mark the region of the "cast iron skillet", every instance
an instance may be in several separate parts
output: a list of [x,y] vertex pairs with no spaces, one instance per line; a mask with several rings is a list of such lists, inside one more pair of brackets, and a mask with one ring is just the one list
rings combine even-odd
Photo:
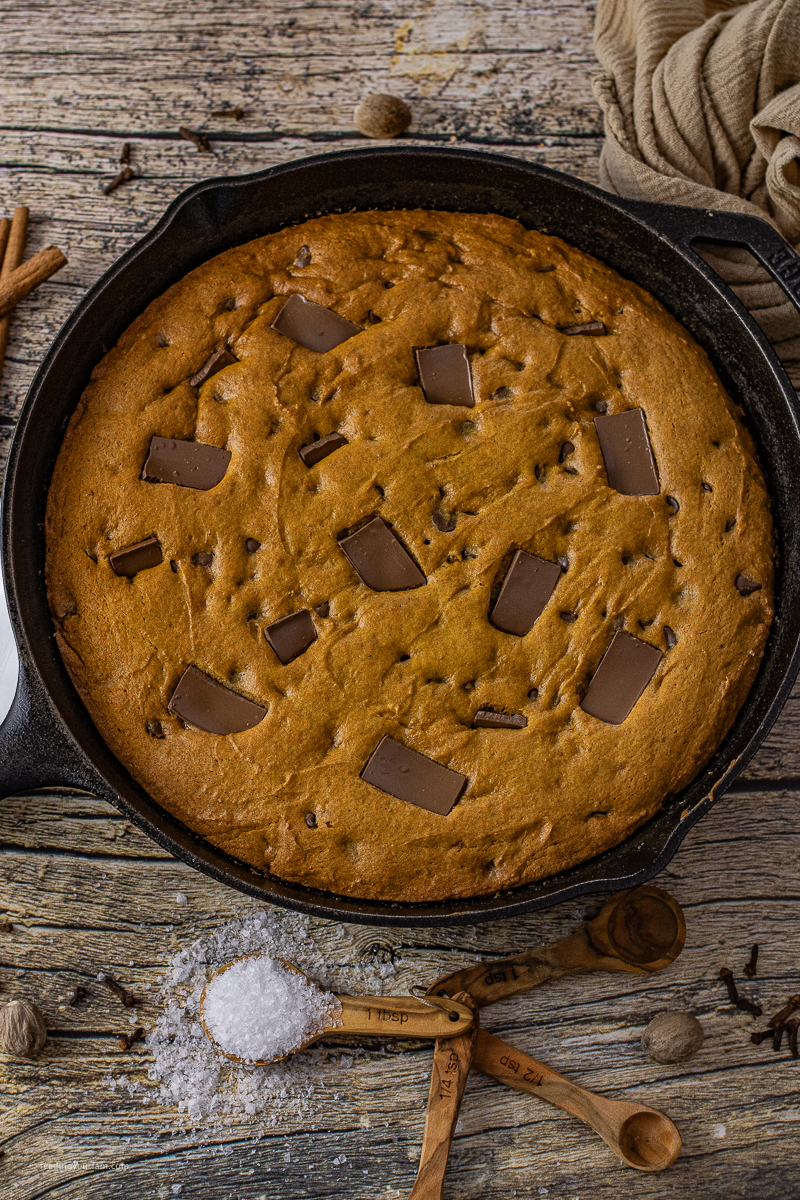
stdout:
[[[109,801],[171,853],[218,880],[261,899],[317,915],[371,924],[446,924],[519,915],[578,895],[634,885],[648,880],[668,862],[689,829],[729,787],[765,737],[787,697],[800,663],[800,506],[796,501],[800,464],[800,413],[793,389],[758,326],[723,283],[692,250],[693,240],[743,245],[800,301],[800,261],[768,224],[758,218],[625,201],[551,170],[499,155],[454,149],[391,148],[358,150],[306,159],[240,178],[213,180],[195,185],[174,201],[158,225],[107,272],[76,309],[54,342],[32,384],[11,447],[3,495],[2,553],[8,601],[21,664],[15,701],[0,731],[0,796],[57,784],[88,790]],[[693,783],[624,844],[556,877],[495,896],[428,904],[390,904],[345,898],[280,881],[233,860],[182,826],[144,792],[104,743],[77,696],[57,650],[43,582],[45,502],[54,462],[68,421],[96,363],[146,305],[195,266],[223,250],[322,212],[415,207],[499,213],[567,239],[649,290],[684,323],[709,354],[727,388],[742,405],[757,443],[773,499],[778,541],[777,616],[757,680],[726,741]]]

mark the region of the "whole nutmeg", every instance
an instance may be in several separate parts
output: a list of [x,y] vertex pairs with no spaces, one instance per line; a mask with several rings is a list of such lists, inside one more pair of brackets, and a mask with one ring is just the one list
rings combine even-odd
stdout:
[[641,1043],[643,1050],[655,1061],[666,1064],[688,1060],[700,1049],[704,1040],[704,1031],[699,1021],[689,1013],[681,1012],[665,1012],[658,1015],[650,1021],[642,1036]]
[[354,121],[357,129],[366,136],[373,138],[391,138],[406,132],[412,121],[412,114],[405,103],[392,95],[384,94],[366,96],[354,110]]
[[42,1049],[47,1039],[47,1032],[43,1015],[37,1006],[28,1002],[15,1000],[0,1008],[0,1048],[10,1053],[27,1058],[34,1058]]

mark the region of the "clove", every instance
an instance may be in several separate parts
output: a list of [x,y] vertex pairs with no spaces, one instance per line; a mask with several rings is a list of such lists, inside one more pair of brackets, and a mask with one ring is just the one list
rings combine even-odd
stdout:
[[120,186],[136,177],[131,167],[125,165],[118,174],[103,187],[104,194],[109,195]]
[[80,985],[75,987],[75,988],[68,1002],[68,1006],[75,1006],[89,994],[87,989]]
[[789,1048],[793,1059],[800,1059],[800,1052],[798,1049],[798,1027],[800,1023],[796,1018],[788,1021],[786,1026]]
[[768,1024],[772,1028],[786,1023],[788,1019],[800,1006],[800,995],[793,995],[787,1004],[782,1009],[769,1019]]
[[773,1032],[771,1029],[766,1030],[756,1031],[751,1033],[751,1042],[756,1045],[760,1045],[765,1040],[771,1037]]
[[179,130],[180,137],[193,143],[197,148],[200,153],[212,153],[210,142],[206,136],[187,127],[180,127]]
[[756,971],[759,951],[759,945],[754,943],[751,950],[750,959],[743,969],[745,976],[749,978],[756,976],[757,970]]
[[773,1050],[777,1052],[780,1051],[782,1042],[785,1025],[781,1024],[774,1027],[773,1032],[772,1046]]
[[760,1016],[763,1011],[761,1007],[751,1001],[739,996],[738,990],[731,971],[727,968],[721,968],[719,972],[719,978],[725,983],[731,1003],[738,1009],[749,1013],[754,1016]]
[[105,975],[102,981],[120,1000],[124,1006],[129,1008],[137,1006],[138,1001],[135,996],[115,980],[113,976],[109,975]]
[[134,1044],[144,1038],[144,1031],[143,1027],[137,1027],[128,1035],[123,1034],[119,1039],[119,1044],[122,1051],[129,1051]]
[[7,920],[2,920],[4,921],[0,921],[0,933],[9,933],[13,931],[13,926],[11,922]]
[[244,118],[245,113],[240,107],[234,107],[236,108],[219,110],[212,112],[212,117],[219,119],[227,119],[234,118],[237,122]]

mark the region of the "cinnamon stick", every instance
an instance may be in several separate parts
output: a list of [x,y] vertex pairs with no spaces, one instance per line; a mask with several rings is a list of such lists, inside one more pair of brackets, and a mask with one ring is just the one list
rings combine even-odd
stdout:
[[32,290],[67,264],[68,260],[58,247],[48,246],[7,275],[0,276],[0,317],[4,317]]
[[[0,269],[0,288],[6,279],[20,264],[23,257],[29,214],[29,209],[23,205],[15,209],[7,237],[7,242]],[[0,317],[0,376],[1,376],[6,352],[9,328],[9,317]]]

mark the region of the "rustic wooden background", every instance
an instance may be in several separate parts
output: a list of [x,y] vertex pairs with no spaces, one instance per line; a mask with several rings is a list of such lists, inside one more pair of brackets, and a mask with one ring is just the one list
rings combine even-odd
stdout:
[[[21,305],[15,317],[0,399],[2,455],[27,386],[50,340],[89,285],[152,225],[172,198],[198,178],[242,173],[312,153],[355,145],[352,106],[367,92],[386,89],[407,99],[415,115],[412,140],[502,149],[594,181],[601,142],[601,119],[591,93],[593,4],[580,0],[457,0],[194,1],[0,0],[0,209],[24,203],[32,209],[31,252],[52,241],[69,252],[70,266]],[[0,1196],[22,1199],[113,1200],[180,1195],[216,1200],[403,1197],[411,1188],[421,1141],[430,1049],[406,1047],[387,1057],[377,1047],[348,1071],[336,1069],[310,1120],[283,1118],[250,1153],[257,1126],[240,1120],[223,1133],[187,1132],[171,1108],[146,1108],[109,1088],[106,1076],[123,1062],[116,1038],[127,1026],[127,1013],[93,978],[108,969],[140,993],[178,946],[252,904],[170,858],[105,804],[83,794],[40,794],[0,801],[0,910],[14,926],[0,937],[0,999],[31,998],[44,1009],[52,1033],[36,1063],[0,1056]],[[486,1012],[485,1025],[595,1090],[660,1106],[677,1120],[686,1146],[677,1164],[663,1175],[642,1175],[624,1168],[592,1133],[572,1119],[477,1076],[469,1082],[445,1195],[450,1200],[509,1196],[580,1200],[677,1196],[745,1200],[800,1196],[800,1064],[749,1041],[752,1018],[730,1009],[716,974],[723,964],[740,974],[752,941],[760,943],[759,977],[748,989],[771,1013],[799,988],[800,696],[797,692],[743,781],[693,832],[657,882],[674,892],[686,910],[689,942],[681,959],[659,977],[597,976],[557,984]],[[482,956],[517,951],[573,930],[601,899],[510,922],[462,928],[389,930],[314,922],[323,940],[364,962],[387,945],[396,951],[398,991]],[[664,1009],[688,1009],[702,1020],[708,1041],[692,1063],[665,1068],[646,1060],[637,1044],[647,1020]],[[130,141],[137,180],[105,197],[101,185],[115,175],[123,142]],[[182,123],[207,132],[215,153],[204,156],[176,133]],[[91,988],[90,1001],[75,1009],[64,1003],[77,983]],[[240,123],[211,116],[230,105],[246,110]],[[186,893],[188,906],[175,908],[176,892]],[[145,1053],[133,1067],[144,1078]]]

